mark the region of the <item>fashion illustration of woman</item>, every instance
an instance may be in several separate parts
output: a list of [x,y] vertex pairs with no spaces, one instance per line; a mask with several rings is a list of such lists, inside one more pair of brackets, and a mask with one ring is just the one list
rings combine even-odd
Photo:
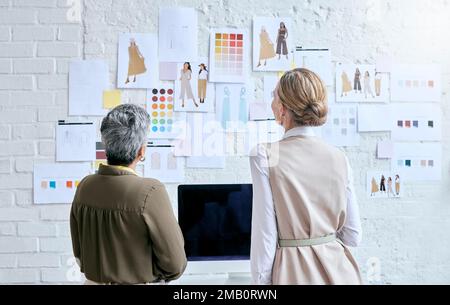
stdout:
[[371,77],[369,72],[367,71],[366,70],[364,77],[364,92],[366,100],[369,94],[372,98],[376,98],[375,97],[372,90],[371,81]]
[[384,175],[382,175],[380,183],[380,192],[386,192],[386,179]]
[[144,74],[147,70],[145,64],[145,59],[141,53],[138,47],[134,38],[130,39],[130,46],[128,47],[129,57],[129,62],[127,78],[125,82],[125,84],[127,84],[131,81],[129,80],[130,76],[134,76],[134,78],[133,82],[136,82],[136,76],[142,74]]
[[274,45],[272,41],[270,39],[268,32],[267,33],[265,26],[261,27],[261,32],[259,36],[260,40],[260,47],[259,62],[257,66],[257,67],[261,67],[261,62],[264,61],[264,65],[265,67],[267,63],[267,59],[270,59],[275,57],[276,55],[274,49]]
[[398,175],[396,175],[395,180],[395,192],[398,197],[400,194],[400,176]]
[[359,92],[362,93],[361,80],[361,73],[359,69],[360,68],[356,68],[355,74],[354,77],[354,90],[356,94],[359,90]]
[[371,181],[371,196],[374,196],[378,191],[378,185],[374,177],[373,177]]
[[199,101],[200,103],[204,103],[206,96],[207,86],[208,72],[207,68],[205,64],[201,63],[199,66],[200,68],[198,78],[198,93]]
[[348,93],[351,92],[352,88],[350,80],[346,72],[344,70],[341,75],[342,85],[342,92],[341,97],[346,96],[347,96]]
[[179,97],[182,101],[182,107],[184,107],[185,103],[185,98],[190,99],[192,99],[193,102],[196,107],[198,107],[198,105],[195,101],[192,91],[190,80],[191,80],[192,72],[191,66],[189,62],[185,62],[181,71],[181,75],[180,79],[181,83],[180,97]]
[[280,55],[279,56],[279,59],[281,59],[281,55],[285,55],[287,60],[288,58],[288,50],[287,45],[288,31],[286,27],[284,22],[280,22],[280,27],[278,30],[278,34],[276,42],[277,42],[277,47],[276,54]]

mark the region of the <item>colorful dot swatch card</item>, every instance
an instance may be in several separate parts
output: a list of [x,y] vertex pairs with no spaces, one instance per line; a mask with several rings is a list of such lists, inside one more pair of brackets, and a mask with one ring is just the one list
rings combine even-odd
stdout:
[[174,112],[174,91],[173,84],[167,84],[147,90],[147,110],[151,118],[150,132],[149,139],[173,139],[183,135],[186,119],[186,113],[182,112]]
[[210,34],[210,81],[213,82],[238,83],[243,83],[246,81],[246,77],[248,64],[248,47],[249,47],[247,31],[239,29],[213,29]]
[[76,190],[80,182],[83,178],[91,173],[91,163],[61,163],[59,164],[38,164],[34,166],[34,204],[55,204],[72,203]]

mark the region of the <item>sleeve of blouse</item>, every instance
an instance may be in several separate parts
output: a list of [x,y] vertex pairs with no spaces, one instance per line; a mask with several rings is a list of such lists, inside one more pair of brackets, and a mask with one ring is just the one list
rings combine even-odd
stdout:
[[156,276],[163,280],[173,280],[179,278],[186,268],[187,262],[184,246],[184,239],[180,228],[175,216],[166,190],[163,184],[159,184],[154,186],[146,201],[146,205],[143,214],[144,220],[147,225],[150,236],[154,257],[154,271]]
[[347,158],[346,157],[347,166],[348,178],[346,190],[347,198],[347,213],[346,222],[341,230],[337,234],[338,238],[346,245],[352,247],[356,247],[360,244],[362,236],[362,231],[360,215],[358,203],[355,194],[353,176],[353,172],[351,167]]
[[250,160],[251,173],[253,182],[253,199],[251,245],[251,264],[252,280],[254,284],[272,284],[272,270],[277,244],[278,235],[272,194],[269,179],[269,174],[268,161],[266,151],[264,145],[258,145],[251,155]]

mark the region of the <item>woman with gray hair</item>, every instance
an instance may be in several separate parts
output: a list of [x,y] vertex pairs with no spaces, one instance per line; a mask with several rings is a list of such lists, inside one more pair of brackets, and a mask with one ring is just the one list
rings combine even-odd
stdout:
[[146,145],[150,122],[150,117],[144,109],[136,105],[126,104],[117,107],[108,113],[101,123],[102,140],[105,146],[108,165],[101,165],[97,173],[86,177],[79,183],[72,205],[70,220],[71,233],[74,254],[87,280],[86,284],[142,284],[173,280],[181,276],[186,266],[186,259],[183,236],[174,215],[166,189],[158,180],[138,177],[135,170],[137,163],[145,160]]

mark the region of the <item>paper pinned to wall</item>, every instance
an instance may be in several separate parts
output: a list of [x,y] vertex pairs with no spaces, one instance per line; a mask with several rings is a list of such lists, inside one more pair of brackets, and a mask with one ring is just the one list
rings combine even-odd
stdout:
[[400,178],[402,178],[406,181],[440,181],[442,178],[442,147],[441,143],[394,143],[394,156],[391,161],[391,167],[392,171],[400,173]]
[[298,48],[294,54],[295,58],[295,63],[296,67],[301,68],[305,68],[310,70],[318,74],[319,76],[327,86],[333,86],[334,82],[332,70],[331,54],[330,50],[326,49],[306,49]]
[[175,8],[160,8],[159,13],[159,60],[165,62],[197,61],[198,35],[198,19],[196,10],[194,8],[180,7]]
[[85,123],[81,122],[72,122],[59,121],[56,130],[56,161],[61,162],[84,161],[91,161],[95,160],[96,129],[94,123],[90,122]]
[[34,191],[34,204],[51,204],[72,203],[77,188],[81,180],[87,175],[91,174],[91,165],[88,163],[74,163],[70,164],[38,164],[34,165],[33,187]]
[[198,112],[214,112],[215,90],[214,83],[210,83],[208,73],[209,65],[209,61],[207,57],[199,57],[199,60],[195,62],[188,62],[191,70],[184,70],[185,61],[177,65],[177,79],[175,83],[174,107],[175,111]]
[[235,83],[245,83],[247,80],[247,75],[249,44],[248,33],[245,29],[222,28],[220,29],[212,29],[210,33],[210,82]]
[[173,81],[177,79],[177,67],[178,63],[174,62],[159,62],[159,77],[161,81]]
[[390,159],[393,157],[394,153],[394,143],[391,141],[381,141],[377,143],[377,158],[380,159]]
[[241,137],[238,138],[236,152],[237,150],[237,155],[248,156],[252,153],[254,148],[259,144],[264,143],[273,143],[279,141],[283,138],[284,132],[284,128],[274,121],[253,121],[248,123],[248,130],[246,133],[242,133]]
[[360,140],[360,136],[357,131],[357,105],[334,105],[329,107],[328,117],[326,124],[319,128],[317,130],[318,135],[322,137],[324,141],[332,145],[339,147],[359,146]]
[[398,102],[440,102],[442,94],[441,83],[441,74],[439,65],[434,64],[426,65],[413,65],[397,64],[392,67],[391,80],[391,100]]
[[146,159],[144,162],[144,176],[147,177],[157,179],[164,183],[180,183],[184,181],[185,173],[185,158],[181,157],[176,157],[173,152],[174,148],[173,146],[148,145],[146,152]]
[[75,60],[70,63],[69,72],[69,116],[81,116],[85,115],[94,116],[103,116],[107,113],[103,106],[103,92],[109,88],[109,69],[106,61],[100,60]]
[[399,174],[395,172],[385,171],[368,171],[367,174],[367,186],[366,190],[368,198],[372,199],[389,198],[398,198],[403,197],[403,189],[402,180]]
[[103,108],[108,109],[112,109],[120,105],[121,103],[121,91],[119,90],[108,90],[103,92]]
[[389,131],[392,129],[392,111],[390,105],[359,105],[358,110],[358,131],[361,132]]
[[149,139],[174,139],[179,137],[183,137],[186,123],[186,112],[174,112],[174,93],[173,83],[167,82],[162,82],[157,86],[147,91],[147,110],[150,115],[151,121]]
[[393,140],[404,141],[441,141],[442,137],[441,112],[441,108],[439,104],[431,103],[397,103],[392,105],[392,114],[394,118],[392,122],[392,132],[391,136]]
[[346,64],[338,63],[336,69],[336,102],[381,102],[385,103],[389,102],[389,74],[377,73],[375,69],[375,65],[362,65]]
[[216,111],[218,120],[222,123],[223,128],[227,130],[244,131],[246,130],[246,125],[249,119],[249,104],[253,102],[253,98],[254,90],[252,84],[216,84]]
[[117,79],[117,88],[151,88],[159,82],[159,68],[157,48],[158,42],[156,34],[148,33],[124,33],[119,36],[118,62]]
[[292,18],[288,17],[254,17],[253,22],[253,71],[284,71],[289,70],[293,61],[293,53],[294,49],[293,40],[294,35],[293,34]]

